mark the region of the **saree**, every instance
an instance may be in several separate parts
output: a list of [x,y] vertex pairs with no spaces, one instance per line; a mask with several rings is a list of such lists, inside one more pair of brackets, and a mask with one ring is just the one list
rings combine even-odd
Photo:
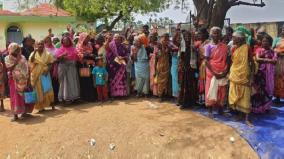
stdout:
[[172,96],[174,97],[178,97],[179,93],[179,88],[180,90],[178,80],[178,63],[179,59],[178,57],[178,53],[176,52],[177,53],[173,53],[172,56],[171,72],[172,82]]
[[157,72],[157,78],[158,92],[158,96],[161,97],[163,95],[169,95],[170,91],[169,87],[170,83],[170,50],[169,46],[165,46],[167,47],[164,47],[159,51],[157,59],[157,64],[156,68]]
[[278,59],[277,57],[277,62],[275,72],[275,83],[274,96],[278,98],[284,98],[284,39],[279,39],[277,44],[277,41],[276,43],[276,47],[274,51],[277,53]]
[[5,74],[6,72],[4,71],[6,71],[3,63],[1,61],[0,63],[0,100],[3,100],[5,97],[5,84],[6,86]]
[[[58,62],[54,62],[51,67],[50,72],[51,77],[52,81],[52,85],[54,94],[54,101],[55,103],[58,102],[58,93],[59,89],[58,76]],[[47,46],[49,45],[45,45],[45,47],[46,51],[50,53],[53,57],[54,58],[56,58],[56,51],[57,49],[53,46],[55,45]]]
[[[83,69],[88,68],[90,72],[93,68],[95,64],[95,60],[93,54],[93,48],[91,44],[90,43],[84,44],[85,41],[88,36],[88,34],[86,33],[81,33],[79,37],[79,40],[76,48],[78,55],[80,63],[78,64],[79,70],[83,68]],[[80,98],[85,101],[89,102],[93,102],[95,101],[97,96],[97,92],[93,84],[93,78],[92,76],[86,77],[79,76],[80,84]]]
[[229,94],[228,98],[230,107],[235,110],[237,110],[244,113],[250,113],[251,111],[251,92],[250,79],[249,56],[249,47],[246,43],[240,47],[235,49],[235,50],[232,55],[232,64],[230,70],[229,79],[230,83],[229,88]]
[[[37,52],[38,51],[32,53],[29,59],[29,62],[31,70],[30,77],[31,85],[36,92],[37,96],[37,101],[35,104],[35,109],[39,110],[43,110],[46,107],[50,106],[51,103],[54,102],[54,94],[53,89],[51,89],[48,91],[44,93],[42,86],[41,76],[49,76],[51,75],[49,73],[46,75],[44,73],[49,71],[49,65],[51,65],[54,61],[54,57],[50,53],[45,50],[44,51],[41,55]],[[31,58],[34,56],[34,60],[33,62]],[[49,81],[50,83],[52,82],[50,81]]]
[[[223,107],[225,103],[226,91],[226,87],[227,83],[226,80],[226,76],[225,78],[217,80],[219,84],[218,83],[214,90],[209,87],[213,88],[212,85],[214,81],[213,80],[214,75],[213,74],[207,67],[206,69],[206,73],[205,94],[205,102],[207,107],[217,106],[219,107]],[[215,45],[209,44],[205,47],[206,51],[205,50],[205,55],[208,59],[208,63],[210,64],[213,71],[220,74],[221,73],[225,72],[228,66],[227,65],[227,56],[228,50],[227,45],[223,44],[225,43],[220,42],[219,44]],[[207,97],[212,93],[215,93],[217,98],[213,99]],[[223,84],[220,84],[220,80],[224,81]]]
[[59,64],[58,65],[58,77],[59,85],[58,100],[61,101],[73,101],[80,98],[80,92],[79,77],[77,69],[76,64],[79,58],[78,57],[76,50],[73,46],[68,47],[64,47],[62,44],[61,48],[56,51],[56,58],[60,60]]
[[108,63],[107,68],[109,75],[109,81],[110,93],[112,97],[120,97],[127,96],[127,78],[126,65],[117,63],[115,60],[118,56],[128,59],[128,55],[127,50],[122,44],[116,44],[115,41],[113,41],[109,44],[109,48],[107,51],[106,57]]
[[158,95],[157,88],[157,83],[155,81],[156,69],[156,65],[158,50],[159,52],[158,46],[157,46],[153,45],[155,46],[150,46],[152,49],[152,53],[150,53],[150,63],[149,61],[150,67],[150,88],[152,92],[153,95],[156,96]]
[[190,64],[191,55],[190,51],[192,50],[188,47],[186,47],[184,52],[180,52],[180,54],[178,66],[178,81],[180,86],[180,90],[178,98],[178,103],[182,106],[186,108],[186,107],[190,107],[195,105],[197,100],[198,93],[197,92],[197,77],[194,75],[197,73],[197,69],[192,68]]
[[196,43],[196,46],[198,54],[198,67],[199,73],[198,82],[198,86],[199,102],[200,104],[204,104],[205,100],[205,89],[206,73],[205,56],[205,49],[204,47],[210,42],[207,40],[202,43],[201,41],[198,43]]
[[[271,63],[267,63],[261,62],[259,65],[256,75],[254,75],[254,80],[252,86],[253,89],[252,94],[251,100],[252,106],[252,111],[255,113],[264,113],[271,108],[272,104],[272,99],[274,87],[274,82],[270,81],[274,81],[275,65]],[[265,50],[264,48],[260,48],[256,50],[256,56],[257,54],[259,58],[266,58],[276,60],[277,58],[277,54],[272,50]]]
[[149,76],[149,65],[148,56],[145,47],[142,45],[137,52],[137,53],[133,50],[138,49],[134,47],[136,46],[132,46],[131,50],[131,54],[138,54],[137,55],[137,57],[135,61],[134,62],[135,73],[136,81],[135,87],[138,93],[138,94],[142,93],[145,95],[149,94],[149,83],[150,85]]
[[[8,80],[10,91],[10,102],[11,110],[13,114],[17,114],[32,113],[33,109],[33,105],[26,105],[24,99],[24,91],[27,86],[29,75],[28,65],[27,61],[25,57],[21,55],[21,58],[18,63],[14,68],[13,70],[9,70],[8,73]],[[9,55],[5,57],[5,64],[8,69],[12,68],[15,64],[17,60],[14,56],[10,55]]]

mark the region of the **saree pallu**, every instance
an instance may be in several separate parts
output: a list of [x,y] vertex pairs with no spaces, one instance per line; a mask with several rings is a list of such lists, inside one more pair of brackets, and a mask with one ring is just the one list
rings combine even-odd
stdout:
[[276,63],[275,78],[274,96],[280,98],[284,98],[284,54],[278,54],[277,65]]
[[[219,43],[216,47],[211,50],[211,53],[208,61],[211,66],[213,71],[217,73],[223,73],[227,68],[227,55],[228,49],[226,45],[222,43]],[[208,97],[209,90],[210,86],[212,83],[211,81],[213,76],[214,76],[211,71],[207,68],[206,69],[206,75],[205,94],[205,102],[207,107],[217,106],[219,107],[223,107],[225,104],[225,100],[227,88],[226,85],[220,85],[215,89],[219,89],[214,91],[218,92],[217,93],[217,99],[215,100],[209,100]]]
[[174,97],[178,97],[180,89],[179,87],[178,78],[178,63],[179,59],[178,58],[178,54],[176,53],[175,52],[172,56],[171,74],[172,84],[172,96]]
[[[51,64],[54,60],[53,56],[49,53],[45,51],[41,54],[43,55],[39,55],[38,52],[33,52],[31,56],[30,57],[29,62],[31,67],[31,71],[30,76],[31,84],[33,88],[36,92],[37,96],[37,102],[35,103],[35,107],[37,110],[41,110],[45,108],[46,107],[50,106],[51,103],[54,102],[54,96],[53,89],[51,89],[48,91],[44,93],[42,85],[41,76],[45,74],[42,74],[47,71],[49,71],[48,68],[48,64]],[[33,62],[32,63],[31,58],[34,54],[34,58],[35,58]],[[49,81],[51,85],[51,83],[53,81]],[[50,74],[47,75],[50,76]]]
[[232,109],[240,111],[244,113],[250,113],[251,111],[251,91],[250,80],[250,76],[249,59],[248,61],[249,53],[249,45],[245,44],[235,50],[232,56],[232,64],[230,70],[229,78],[230,82],[229,89],[229,98],[228,96],[230,106]]
[[59,89],[58,97],[59,101],[72,101],[80,98],[80,89],[78,72],[76,66],[76,61],[63,61],[65,62],[60,62],[58,66],[58,71]]

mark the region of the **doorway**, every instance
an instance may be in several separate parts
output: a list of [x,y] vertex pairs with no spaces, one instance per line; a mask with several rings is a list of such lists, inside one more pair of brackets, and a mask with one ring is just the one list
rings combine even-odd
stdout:
[[21,44],[23,39],[23,36],[22,32],[20,28],[16,26],[10,26],[7,30],[7,42],[14,42],[20,44]]

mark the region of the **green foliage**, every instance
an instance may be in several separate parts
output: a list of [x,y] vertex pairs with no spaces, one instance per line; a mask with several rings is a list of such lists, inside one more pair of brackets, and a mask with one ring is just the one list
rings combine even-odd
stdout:
[[[103,19],[105,23],[107,26],[112,25],[113,21],[114,23],[122,19],[126,20],[131,19],[131,17],[132,13],[136,13],[145,14],[151,12],[158,12],[168,7],[170,0],[56,0],[58,1],[62,1],[64,2],[59,4],[63,4],[63,8],[73,13],[78,17],[89,21],[94,21],[98,19]],[[111,23],[108,22],[112,21]]]

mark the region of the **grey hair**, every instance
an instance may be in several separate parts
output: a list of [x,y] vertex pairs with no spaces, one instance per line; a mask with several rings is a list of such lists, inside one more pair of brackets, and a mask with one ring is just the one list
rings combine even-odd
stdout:
[[237,31],[233,33],[233,36],[236,37],[241,38],[245,38],[245,34],[243,32]]
[[210,31],[210,35],[212,35],[214,31],[219,31],[221,34],[222,30],[220,27],[215,26],[211,28]]

